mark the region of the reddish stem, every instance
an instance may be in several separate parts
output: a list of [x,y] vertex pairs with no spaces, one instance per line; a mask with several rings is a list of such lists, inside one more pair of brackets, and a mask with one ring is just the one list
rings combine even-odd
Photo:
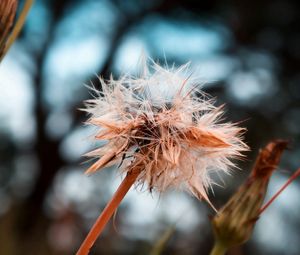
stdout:
[[297,178],[300,174],[300,167],[287,181],[273,196],[264,206],[260,209],[259,214],[263,213],[272,202],[287,188],[289,184]]
[[131,171],[133,172],[129,172],[118,188],[114,195],[110,201],[106,206],[94,224],[84,241],[77,252],[76,255],[84,255],[88,254],[91,248],[98,237],[117,208],[132,185],[133,185],[137,178],[139,173],[136,171]]

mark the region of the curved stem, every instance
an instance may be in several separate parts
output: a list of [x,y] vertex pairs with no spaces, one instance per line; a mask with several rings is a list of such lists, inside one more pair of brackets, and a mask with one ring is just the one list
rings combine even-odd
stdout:
[[139,174],[139,172],[135,171],[130,171],[120,185],[119,187],[110,201],[106,206],[94,224],[84,241],[77,252],[76,255],[85,255],[89,253],[90,249],[93,245],[96,240],[103,230],[109,220],[125,196],[132,185],[133,185],[137,178]]
[[225,255],[226,251],[227,251],[227,247],[222,243],[218,241],[215,241],[214,246],[210,254],[211,255]]

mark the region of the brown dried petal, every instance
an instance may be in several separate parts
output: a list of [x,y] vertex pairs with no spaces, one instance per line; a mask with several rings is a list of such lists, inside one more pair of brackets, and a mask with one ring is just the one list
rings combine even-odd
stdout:
[[0,3],[0,58],[1,58],[4,52],[8,37],[9,37],[10,32],[13,25],[17,7],[17,1],[15,0],[1,0]]

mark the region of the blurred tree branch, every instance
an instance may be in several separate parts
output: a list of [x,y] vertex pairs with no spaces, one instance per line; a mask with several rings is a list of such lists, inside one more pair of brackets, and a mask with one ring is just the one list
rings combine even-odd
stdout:
[[51,2],[52,18],[50,23],[48,37],[45,42],[40,51],[35,54],[35,63],[37,68],[34,79],[35,110],[36,122],[36,143],[34,149],[38,159],[39,159],[39,174],[34,187],[26,202],[25,208],[20,214],[20,220],[19,224],[22,226],[21,231],[21,238],[28,236],[28,231],[34,231],[34,225],[42,214],[44,200],[56,174],[58,171],[65,163],[59,152],[59,147],[60,141],[51,139],[47,134],[45,128],[48,115],[48,110],[44,107],[43,98],[43,80],[45,67],[44,67],[48,52],[54,40],[56,26],[65,13],[67,6],[73,1],[69,0],[65,0],[63,1],[57,0]]

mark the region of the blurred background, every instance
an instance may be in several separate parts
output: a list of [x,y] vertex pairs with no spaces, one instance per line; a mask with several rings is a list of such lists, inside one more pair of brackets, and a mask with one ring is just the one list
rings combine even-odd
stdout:
[[[225,176],[221,187],[216,187],[211,197],[217,208],[221,207],[248,174],[258,149],[274,138],[282,138],[291,140],[290,150],[285,152],[279,169],[272,177],[268,193],[269,198],[300,165],[300,28],[299,1],[285,0],[264,1],[158,0],[149,1],[127,0],[39,0],[34,4],[22,33],[0,66],[0,255],[43,254],[74,254],[96,218],[116,189],[122,178],[118,172],[112,168],[87,177],[83,174],[88,165],[82,155],[95,146],[91,136],[93,131],[83,123],[88,117],[78,109],[83,107],[83,101],[92,96],[84,84],[99,86],[96,74],[108,78],[111,72],[117,77],[124,73],[136,73],[139,56],[144,53],[160,63],[180,65],[190,61],[195,73],[204,83],[203,89],[217,99],[218,104],[227,103],[226,119],[232,121],[242,121],[241,125],[248,129],[245,140],[251,148],[244,162],[238,162],[242,171],[237,170],[232,176]],[[113,255],[118,254],[148,255],[156,242],[175,224],[175,229],[161,254],[184,255],[208,254],[214,242],[208,216],[214,213],[207,205],[182,192],[170,191],[163,195],[132,189],[124,200],[115,217],[115,227],[111,222],[92,250],[91,254]],[[296,180],[263,214],[257,224],[252,238],[248,243],[231,251],[232,255],[245,254],[300,255],[300,180]]]

